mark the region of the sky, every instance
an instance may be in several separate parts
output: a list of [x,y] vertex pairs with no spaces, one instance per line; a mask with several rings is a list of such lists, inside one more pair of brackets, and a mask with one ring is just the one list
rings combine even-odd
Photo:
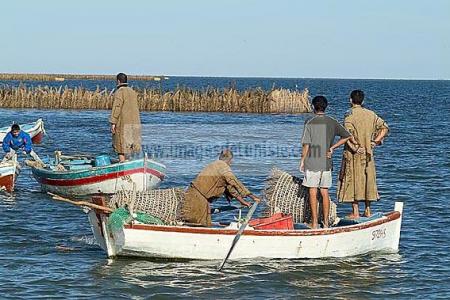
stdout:
[[450,79],[450,0],[395,0],[296,0],[223,0],[107,1],[81,0],[73,1],[27,0],[2,1],[0,16],[0,73],[60,73],[83,74],[116,74],[121,71],[129,74],[203,76],[321,78]]

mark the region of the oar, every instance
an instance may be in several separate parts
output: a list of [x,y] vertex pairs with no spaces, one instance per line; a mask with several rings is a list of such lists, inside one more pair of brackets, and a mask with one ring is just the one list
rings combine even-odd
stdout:
[[221,271],[227,260],[231,254],[241,235],[245,229],[249,222],[253,214],[254,213],[259,202],[254,202],[254,203],[247,214],[247,215],[243,223],[240,227],[238,231],[226,256],[221,263],[218,268],[218,271]]
[[114,210],[108,207],[103,206],[88,202],[89,201],[76,201],[62,197],[62,196],[48,192],[49,195],[55,200],[61,201],[73,204],[78,206],[82,206],[91,208],[95,209],[100,210],[106,213],[112,213]]

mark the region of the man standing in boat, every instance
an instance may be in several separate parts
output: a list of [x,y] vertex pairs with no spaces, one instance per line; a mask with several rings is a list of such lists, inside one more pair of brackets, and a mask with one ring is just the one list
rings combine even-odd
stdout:
[[119,73],[116,78],[117,80],[117,86],[114,94],[114,98],[111,116],[110,118],[113,148],[119,157],[119,161],[121,162],[125,161],[126,157],[141,151],[141,125],[137,95],[128,85],[127,80],[127,75],[123,73]]
[[36,162],[43,163],[39,157],[32,148],[32,142],[31,138],[29,134],[21,130],[19,124],[13,124],[11,127],[11,131],[7,134],[3,140],[2,147],[6,154],[3,160],[5,161],[10,159],[21,149],[25,151],[27,155],[30,155]]
[[[327,99],[323,96],[316,96],[312,101],[314,112],[314,116],[310,119],[306,121],[302,138],[302,157],[300,163],[300,171],[304,173],[304,179],[302,185],[309,188],[309,199],[311,210],[311,222],[310,226],[314,229],[318,228],[318,204],[317,193],[319,188],[322,196],[323,225],[326,229],[329,225],[329,214],[330,204],[329,189],[332,183],[332,164],[331,157],[334,149],[346,143],[352,136],[338,121],[324,114],[328,104]],[[333,143],[336,136],[340,136],[340,140],[334,144]]]
[[352,203],[352,214],[348,217],[353,218],[359,218],[359,202],[364,200],[365,204],[364,217],[371,217],[370,202],[379,200],[379,196],[376,183],[376,174],[374,156],[374,148],[382,144],[383,139],[389,133],[389,128],[385,121],[370,110],[362,107],[364,99],[364,93],[360,90],[353,90],[350,96],[351,109],[345,118],[344,123],[345,128],[353,135],[357,143],[347,142],[344,149],[338,187],[338,198],[340,202],[348,202]]
[[233,173],[230,167],[233,158],[233,154],[231,150],[225,149],[219,154],[219,159],[207,165],[197,176],[187,189],[183,206],[183,220],[189,223],[199,224],[207,227],[211,227],[211,220],[210,203],[225,194],[229,198],[235,198],[244,206],[251,206],[244,198],[248,197],[259,203],[260,199],[249,191],[236,177]]

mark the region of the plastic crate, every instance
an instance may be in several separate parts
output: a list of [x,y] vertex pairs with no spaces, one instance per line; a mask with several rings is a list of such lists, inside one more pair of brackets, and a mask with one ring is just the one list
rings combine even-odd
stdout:
[[281,213],[276,213],[270,217],[264,218],[255,219],[250,221],[249,224],[252,227],[256,230],[293,230],[294,226],[293,219],[291,215],[285,215]]

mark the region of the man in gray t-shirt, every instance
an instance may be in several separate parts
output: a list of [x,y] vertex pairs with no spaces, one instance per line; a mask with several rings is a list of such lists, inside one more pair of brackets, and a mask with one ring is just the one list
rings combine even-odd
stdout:
[[[302,139],[302,157],[300,165],[300,169],[304,174],[303,185],[309,188],[309,195],[312,219],[311,228],[318,228],[317,207],[317,190],[319,187],[323,200],[322,210],[323,214],[323,223],[324,227],[329,227],[328,220],[330,201],[328,190],[331,186],[332,182],[332,176],[331,172],[332,166],[331,156],[334,149],[344,144],[351,138],[351,135],[338,121],[324,114],[328,103],[324,96],[316,96],[312,102],[314,109],[314,116],[306,121]],[[340,136],[340,140],[335,144],[333,144],[336,136]]]

